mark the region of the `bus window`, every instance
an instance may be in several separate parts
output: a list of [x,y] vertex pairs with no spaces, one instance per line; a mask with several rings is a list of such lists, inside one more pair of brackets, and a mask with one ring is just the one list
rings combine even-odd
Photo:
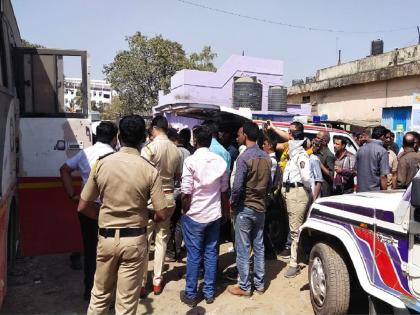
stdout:
[[62,105],[59,110],[69,113],[83,113],[82,84],[82,77],[81,58],[78,56],[63,56],[63,79],[66,90],[69,90],[70,92],[68,96],[68,102]]

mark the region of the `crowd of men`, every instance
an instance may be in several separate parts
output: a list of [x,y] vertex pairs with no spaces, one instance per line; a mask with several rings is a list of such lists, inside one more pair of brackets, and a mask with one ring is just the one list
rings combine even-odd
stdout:
[[[237,283],[227,287],[229,293],[239,296],[249,296],[254,293],[263,294],[265,290],[265,273],[266,213],[273,198],[281,198],[287,210],[289,226],[289,244],[279,256],[290,258],[285,277],[292,278],[300,272],[297,256],[297,233],[304,221],[310,204],[319,197],[342,194],[400,188],[407,188],[420,165],[419,134],[415,132],[405,133],[401,151],[396,145],[389,130],[382,126],[373,128],[371,139],[365,135],[355,137],[361,147],[355,155],[347,151],[347,138],[343,136],[333,137],[335,154],[329,150],[330,134],[326,131],[320,131],[312,141],[305,138],[304,127],[300,122],[292,122],[287,132],[276,128],[268,121],[262,131],[254,122],[247,122],[237,131],[236,138],[232,132],[218,130],[217,124],[211,123],[195,126],[192,131],[192,147],[190,129],[176,130],[170,127],[165,117],[156,115],[147,131],[144,119],[136,114],[121,119],[118,127],[111,122],[102,122],[97,128],[96,143],[65,162],[60,170],[66,192],[71,200],[78,202],[79,217],[84,244],[85,274],[85,299],[90,300],[88,314],[105,314],[115,297],[115,309],[117,314],[135,314],[139,300],[148,294],[147,281],[150,244],[154,243],[153,274],[153,293],[158,296],[164,288],[163,268],[165,260],[180,260],[183,243],[187,253],[185,290],[180,293],[180,301],[192,307],[202,298],[209,304],[214,302],[218,264],[220,230],[223,221],[231,222],[236,256]],[[73,189],[71,175],[74,170],[80,170],[84,186],[80,197]],[[202,272],[204,279],[203,292],[198,292],[198,278]]]

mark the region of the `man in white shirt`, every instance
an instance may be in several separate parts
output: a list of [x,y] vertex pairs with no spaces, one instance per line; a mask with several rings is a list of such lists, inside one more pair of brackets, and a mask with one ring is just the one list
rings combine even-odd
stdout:
[[198,126],[193,129],[194,143],[197,148],[194,154],[186,159],[184,164],[181,183],[183,216],[181,220],[184,240],[187,250],[186,290],[181,293],[181,301],[192,307],[196,305],[198,296],[197,287],[200,263],[204,258],[204,278],[203,295],[208,304],[213,303],[215,295],[215,289],[218,255],[218,246],[222,210],[227,216],[229,211],[227,191],[228,185],[227,163],[218,155],[209,150],[212,139],[212,134],[209,126]]
[[[117,136],[118,128],[113,122],[105,121],[99,124],[96,130],[96,143],[92,146],[80,151],[74,156],[66,161],[60,168],[60,172],[64,187],[69,199],[73,200],[77,204],[79,200],[79,194],[75,193],[72,181],[72,172],[79,171],[81,175],[83,184],[84,185],[89,177],[90,172],[92,167],[99,157],[113,153],[117,142]],[[87,301],[90,297],[90,293],[93,285],[93,278],[95,273],[96,259],[97,231],[98,228],[97,221],[79,213],[79,217],[84,247],[84,269],[85,277],[84,282],[85,288],[84,297]],[[97,200],[98,205],[101,202]]]
[[278,166],[278,162],[275,151],[276,143],[275,143],[270,139],[267,137],[265,137],[263,141],[262,149],[268,154],[270,158],[272,163],[271,172],[271,178],[274,183],[274,179]]

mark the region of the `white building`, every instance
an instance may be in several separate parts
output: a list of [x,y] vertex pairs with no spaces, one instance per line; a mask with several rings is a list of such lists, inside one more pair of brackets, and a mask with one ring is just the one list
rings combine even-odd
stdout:
[[[94,105],[98,108],[106,104],[110,104],[112,97],[116,95],[116,91],[112,90],[111,85],[104,80],[90,80],[90,94],[91,106]],[[70,108],[71,106],[75,106],[75,109],[78,109],[79,105],[75,99],[77,95],[78,90],[82,81],[80,78],[65,78],[65,85],[64,98],[65,106]]]

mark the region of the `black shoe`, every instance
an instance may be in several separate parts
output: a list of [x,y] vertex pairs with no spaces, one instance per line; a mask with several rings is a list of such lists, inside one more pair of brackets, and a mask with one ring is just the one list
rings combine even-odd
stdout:
[[284,248],[282,252],[279,255],[280,258],[286,259],[290,258],[291,252],[291,248],[289,247],[285,247],[287,248]]
[[214,301],[215,300],[214,297],[208,297],[210,298],[205,298],[206,304],[212,304]]
[[182,302],[192,308],[196,306],[197,304],[197,300],[186,297],[185,292],[184,290],[180,292],[180,298],[181,302]]

